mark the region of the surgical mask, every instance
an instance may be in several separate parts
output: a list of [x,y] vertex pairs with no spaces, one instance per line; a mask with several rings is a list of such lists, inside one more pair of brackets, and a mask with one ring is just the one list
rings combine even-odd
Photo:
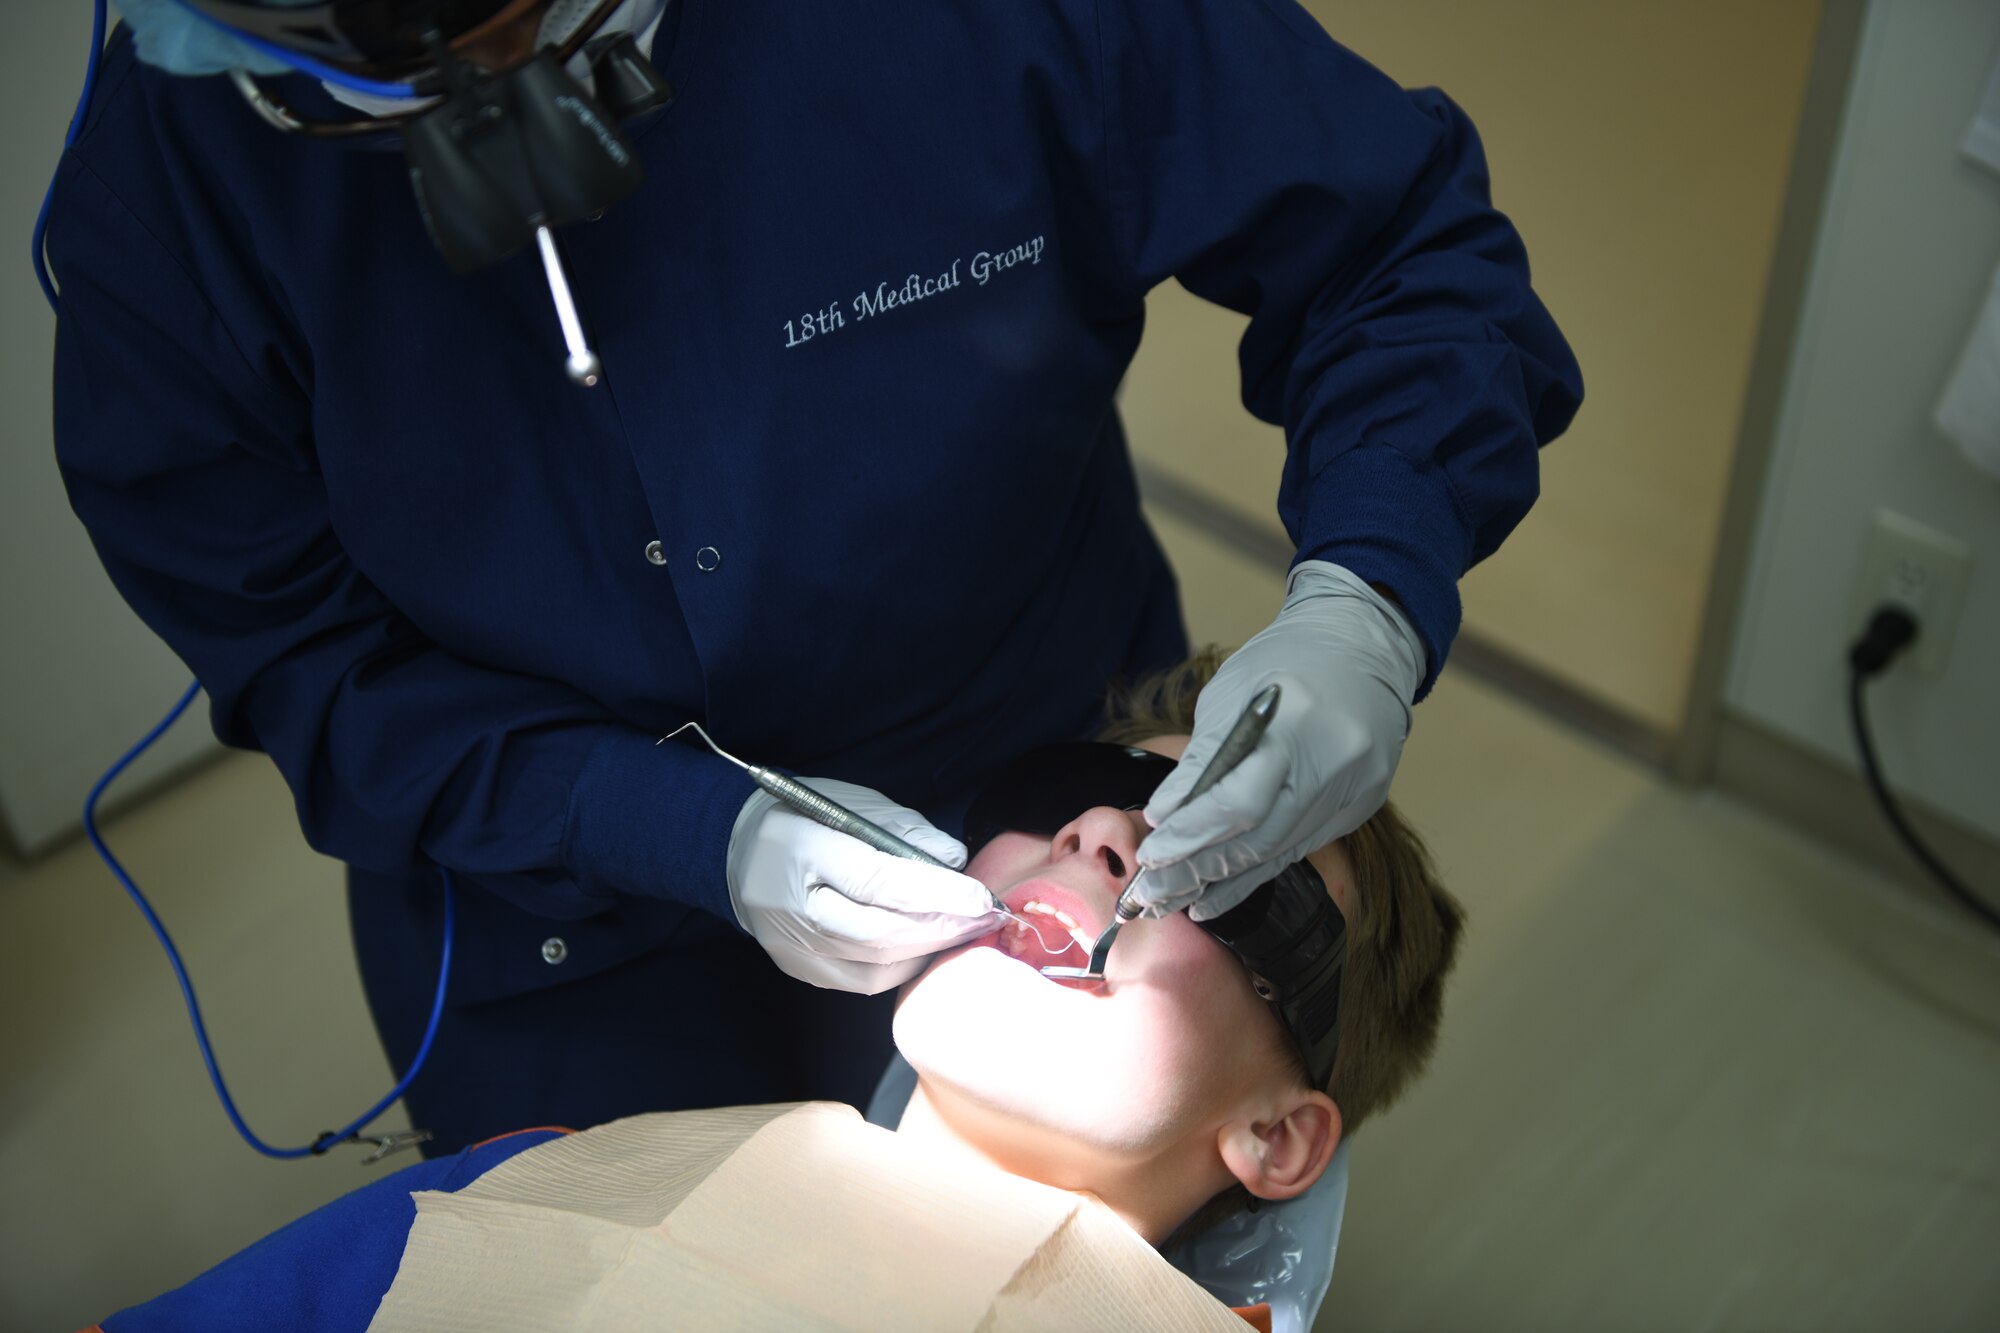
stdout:
[[[177,75],[200,76],[225,73],[239,68],[255,75],[272,76],[291,73],[291,67],[256,50],[186,9],[178,0],[115,0],[116,8],[133,35],[137,57],[145,63]],[[272,4],[295,6],[314,2],[310,0],[272,0]]]

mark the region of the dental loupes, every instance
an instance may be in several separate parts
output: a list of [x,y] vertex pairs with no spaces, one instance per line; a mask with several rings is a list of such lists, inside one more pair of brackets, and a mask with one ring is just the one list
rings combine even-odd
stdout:
[[[1281,697],[1281,687],[1273,683],[1254,696],[1193,788],[1169,813],[1177,813],[1219,783],[1253,751],[1272,721]],[[1102,982],[1110,949],[1123,925],[1139,916],[1142,910],[1134,894],[1145,872],[1142,868],[1118,899],[1113,917],[1096,940],[1085,968],[1044,966],[1040,973],[1052,979]]]

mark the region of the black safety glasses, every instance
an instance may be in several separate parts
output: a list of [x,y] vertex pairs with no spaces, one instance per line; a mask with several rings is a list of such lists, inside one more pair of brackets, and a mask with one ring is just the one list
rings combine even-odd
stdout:
[[[1257,889],[1237,907],[1199,925],[1244,962],[1259,995],[1270,1003],[1296,1044],[1315,1087],[1326,1088],[1337,1054],[1339,996],[1345,951],[1345,922],[1316,869],[1300,860]],[[1176,765],[1174,760],[1134,747],[1105,743],[1079,742],[1041,746],[999,768],[969,806],[963,838],[972,856],[1003,831],[1050,837],[1086,810],[1103,805],[1127,811],[1142,808]]]

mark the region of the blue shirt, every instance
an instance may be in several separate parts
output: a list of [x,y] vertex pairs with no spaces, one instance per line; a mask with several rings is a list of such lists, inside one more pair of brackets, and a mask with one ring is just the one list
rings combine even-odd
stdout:
[[176,1289],[106,1319],[86,1333],[220,1333],[224,1330],[285,1330],[289,1333],[364,1333],[393,1282],[416,1214],[413,1193],[430,1190],[455,1193],[508,1159],[563,1134],[563,1130],[539,1129],[518,1132],[408,1167],[363,1186],[287,1225]]
[[[369,870],[442,864],[541,916],[584,917],[630,895],[730,915],[722,865],[747,780],[710,754],[654,738],[691,718],[752,760],[870,784],[921,809],[947,808],[1009,753],[1087,727],[1106,679],[1161,643],[1175,593],[1140,509],[1112,395],[1141,338],[1146,291],[1168,278],[1252,318],[1240,351],[1244,401],[1290,440],[1278,509],[1302,559],[1330,559],[1395,592],[1425,641],[1434,678],[1460,620],[1456,580],[1517,524],[1536,496],[1536,449],[1570,421],[1582,393],[1575,361],[1533,290],[1519,236],[1492,206],[1474,127],[1441,92],[1406,92],[1330,40],[1290,0],[947,0],[919,6],[676,0],[655,54],[678,100],[626,129],[647,173],[639,194],[560,238],[606,382],[587,392],[566,382],[549,294],[532,253],[460,278],[431,249],[396,152],[274,133],[219,79],[168,78],[112,42],[87,128],[61,164],[48,245],[62,293],[55,371],[57,451],[73,503],[122,593],[202,679],[222,739],[269,752],[285,774],[312,845]],[[309,105],[318,90],[295,78],[276,90]]]

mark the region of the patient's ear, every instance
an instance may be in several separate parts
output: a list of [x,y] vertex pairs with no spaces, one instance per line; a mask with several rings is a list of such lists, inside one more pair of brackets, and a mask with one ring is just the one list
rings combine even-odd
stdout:
[[1288,1100],[1274,1109],[1280,1113],[1260,1119],[1247,1114],[1224,1125],[1218,1135],[1218,1149],[1226,1168],[1252,1195],[1268,1200],[1284,1200],[1302,1194],[1320,1178],[1339,1142],[1342,1124],[1336,1103],[1323,1091],[1300,1089],[1289,1095]]

